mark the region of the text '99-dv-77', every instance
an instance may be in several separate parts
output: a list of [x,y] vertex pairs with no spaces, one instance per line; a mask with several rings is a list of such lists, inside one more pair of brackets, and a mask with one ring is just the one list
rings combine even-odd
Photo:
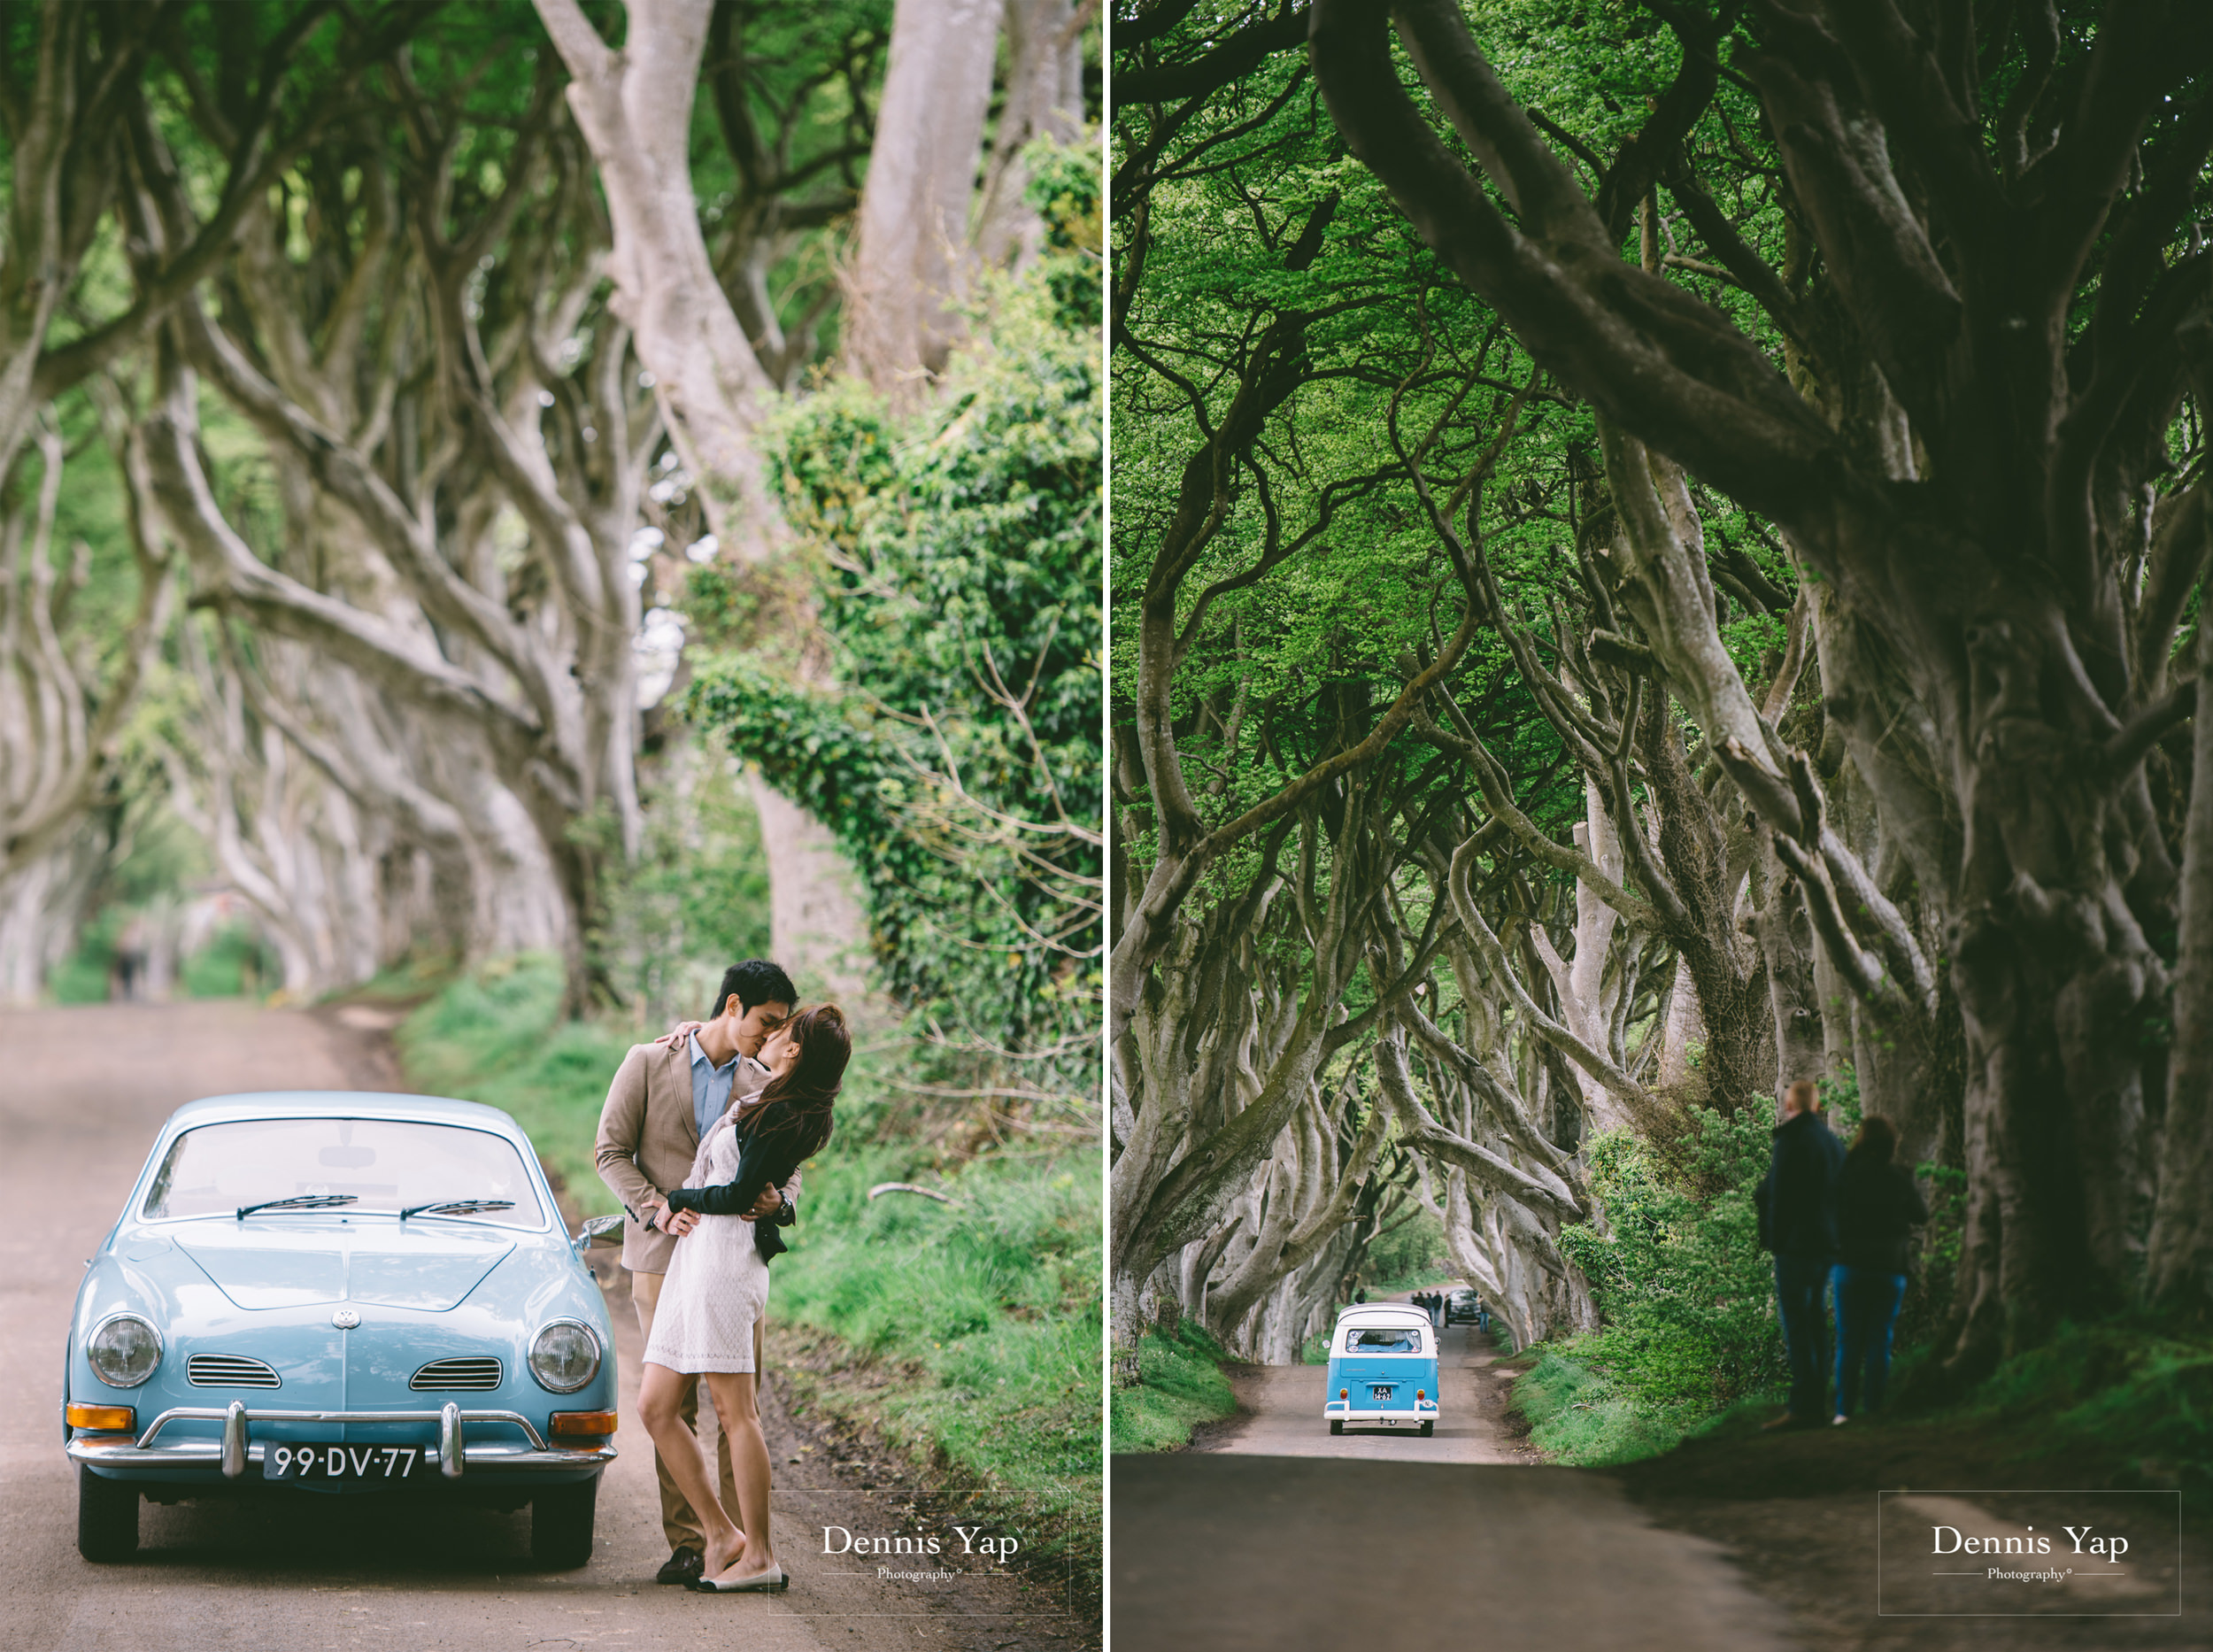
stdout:
[[164,1124],[118,1222],[91,1262],[73,1308],[64,1378],[64,1440],[79,1478],[79,1548],[88,1560],[119,1561],[136,1550],[139,1498],[164,1502],[215,1495],[388,1494],[532,1508],[532,1553],[542,1566],[575,1567],[590,1556],[598,1479],[615,1454],[616,1376],[612,1331],[599,1290],[566,1231],[528,1138],[505,1112],[469,1102],[416,1096],[305,1092],[210,1098],[181,1108]]

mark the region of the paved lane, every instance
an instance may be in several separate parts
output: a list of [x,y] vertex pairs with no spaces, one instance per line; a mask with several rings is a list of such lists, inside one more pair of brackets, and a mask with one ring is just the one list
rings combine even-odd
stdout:
[[142,1508],[142,1556],[129,1565],[92,1567],[76,1555],[74,1476],[61,1451],[58,1388],[69,1309],[84,1263],[112,1222],[160,1120],[178,1104],[203,1094],[281,1087],[398,1088],[379,1039],[339,1018],[219,1002],[162,1007],[116,1006],[0,1013],[0,1546],[10,1572],[0,1595],[0,1647],[6,1652],[143,1652],[150,1646],[295,1652],[361,1648],[389,1652],[445,1648],[746,1647],[748,1652],[1065,1646],[1070,1620],[1011,1616],[1039,1610],[1003,1578],[971,1578],[953,1586],[883,1584],[851,1559],[821,1556],[821,1525],[885,1533],[943,1524],[943,1511],[827,1483],[772,1401],[763,1408],[781,1479],[772,1507],[793,1590],[783,1597],[705,1597],[649,1582],[664,1554],[648,1443],[634,1420],[638,1344],[627,1300],[612,1302],[622,1378],[622,1455],[602,1483],[595,1560],[574,1573],[530,1570],[528,1511],[422,1510],[399,1527],[366,1500],[309,1498]]
[[1231,1372],[1242,1412],[1184,1454],[1114,1456],[1111,1475],[1113,1627],[1118,1647],[1184,1645],[1216,1652],[1338,1652],[1347,1647],[1386,1646],[1399,1652],[1515,1645],[1557,1652],[1634,1648],[1639,1652],[1762,1652],[1783,1646],[1780,1615],[1752,1594],[1711,1542],[1656,1529],[1606,1476],[1539,1466],[1504,1425],[1508,1382],[1492,1369],[1500,1355],[1491,1335],[1458,1324],[1439,1333],[1440,1424],[1429,1440],[1407,1430],[1327,1432],[1325,1366],[1237,1367]]
[[1343,1436],[1331,1436],[1322,1415],[1328,1369],[1324,1365],[1245,1366],[1234,1370],[1231,1379],[1241,1407],[1240,1416],[1194,1448],[1209,1453],[1360,1459],[1406,1463],[1509,1463],[1527,1460],[1528,1453],[1515,1449],[1502,1426],[1507,1384],[1491,1370],[1500,1355],[1492,1336],[1456,1324],[1438,1332],[1439,1419],[1432,1437],[1423,1439],[1415,1429],[1350,1428]]
[[1111,1478],[1113,1632],[1117,1648],[1190,1647],[1210,1652],[1341,1652],[1347,1648],[1388,1647],[1395,1652],[1460,1652],[1484,1647],[1650,1652],[1764,1652],[1784,1646],[1779,1614],[1745,1588],[1714,1544],[1651,1526],[1606,1477],[1566,1469],[1183,1454],[1114,1456]]

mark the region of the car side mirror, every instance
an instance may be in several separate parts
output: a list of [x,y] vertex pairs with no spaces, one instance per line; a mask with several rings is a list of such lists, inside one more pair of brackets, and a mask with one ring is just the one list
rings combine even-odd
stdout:
[[623,1216],[610,1215],[588,1219],[580,1228],[571,1243],[580,1253],[587,1248],[620,1246],[622,1242]]

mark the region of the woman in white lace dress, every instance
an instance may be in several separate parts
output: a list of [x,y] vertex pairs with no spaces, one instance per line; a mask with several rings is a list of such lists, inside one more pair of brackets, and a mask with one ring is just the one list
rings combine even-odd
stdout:
[[[736,1102],[703,1139],[690,1175],[655,1220],[680,1238],[666,1276],[644,1357],[640,1393],[641,1417],[673,1478],[703,1523],[706,1546],[703,1574],[688,1586],[712,1593],[775,1591],[787,1586],[771,1540],[768,1510],[770,1471],[756,1407],[755,1330],[768,1299],[768,1259],[785,1248],[777,1227],[743,1217],[765,1188],[780,1185],[830,1137],[832,1108],[851,1051],[850,1037],[841,1010],[829,1004],[802,1010],[764,1044],[760,1056],[773,1076],[755,1098]],[[682,1424],[679,1409],[689,1375],[702,1375],[729,1440],[741,1526],[718,1500],[696,1437]]]

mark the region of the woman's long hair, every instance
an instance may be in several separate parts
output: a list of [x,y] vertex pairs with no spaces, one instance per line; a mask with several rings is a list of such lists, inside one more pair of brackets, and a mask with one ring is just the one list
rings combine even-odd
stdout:
[[1878,1115],[1870,1115],[1863,1118],[1849,1151],[1852,1155],[1870,1159],[1878,1164],[1888,1164],[1893,1161],[1899,1139],[1896,1128],[1888,1119]]
[[771,1078],[752,1105],[742,1110],[736,1126],[760,1146],[793,1146],[801,1161],[819,1151],[831,1136],[833,1107],[852,1049],[849,1030],[841,1009],[832,1003],[798,1011],[783,1031],[798,1046],[798,1059],[790,1069]]

